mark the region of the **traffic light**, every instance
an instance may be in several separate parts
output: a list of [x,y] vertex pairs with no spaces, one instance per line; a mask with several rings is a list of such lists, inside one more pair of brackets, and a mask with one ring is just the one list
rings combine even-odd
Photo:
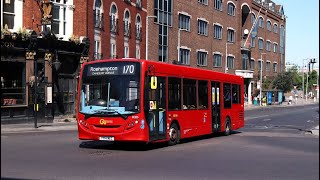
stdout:
[[38,75],[39,83],[44,83],[45,79],[45,75],[44,68],[43,69],[39,71]]

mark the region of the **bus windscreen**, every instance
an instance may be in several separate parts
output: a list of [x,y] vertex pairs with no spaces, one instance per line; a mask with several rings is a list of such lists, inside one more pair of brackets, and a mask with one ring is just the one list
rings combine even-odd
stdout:
[[80,93],[80,101],[79,106],[80,113],[82,113],[89,117],[93,115],[110,116],[116,116],[127,117],[124,115],[134,114],[140,112],[140,62],[102,62],[101,63],[89,64],[84,67],[82,74]]

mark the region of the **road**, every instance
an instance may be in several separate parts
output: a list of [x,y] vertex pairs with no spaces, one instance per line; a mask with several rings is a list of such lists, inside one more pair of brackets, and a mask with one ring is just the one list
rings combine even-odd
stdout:
[[19,133],[1,134],[1,179],[98,179],[163,180],[178,180],[245,179],[285,179],[292,180],[297,179],[319,180],[319,137],[306,133],[308,129],[319,123],[318,105],[302,107],[257,109],[246,111],[246,126],[228,137],[215,135],[185,140],[180,144],[168,147],[161,144],[146,147],[138,144],[112,144],[100,142],[82,141],[77,140],[77,131],[65,131],[30,133]]

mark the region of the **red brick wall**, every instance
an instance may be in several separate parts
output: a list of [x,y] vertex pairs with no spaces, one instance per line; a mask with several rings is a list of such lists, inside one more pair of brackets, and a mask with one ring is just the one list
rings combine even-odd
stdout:
[[[33,0],[25,0],[23,4],[23,26],[27,28],[27,29],[31,29],[36,31],[39,32],[41,31],[41,12],[38,5],[37,6],[37,2]],[[37,26],[38,24],[39,28]]]

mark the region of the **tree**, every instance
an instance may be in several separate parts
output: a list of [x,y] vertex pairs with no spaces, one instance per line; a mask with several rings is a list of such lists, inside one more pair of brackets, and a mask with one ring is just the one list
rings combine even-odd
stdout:
[[284,92],[288,92],[292,90],[294,85],[295,85],[293,80],[295,76],[296,71],[289,71],[287,72],[282,72],[277,75],[279,76],[276,76],[273,82],[273,88],[280,90],[283,90]]

